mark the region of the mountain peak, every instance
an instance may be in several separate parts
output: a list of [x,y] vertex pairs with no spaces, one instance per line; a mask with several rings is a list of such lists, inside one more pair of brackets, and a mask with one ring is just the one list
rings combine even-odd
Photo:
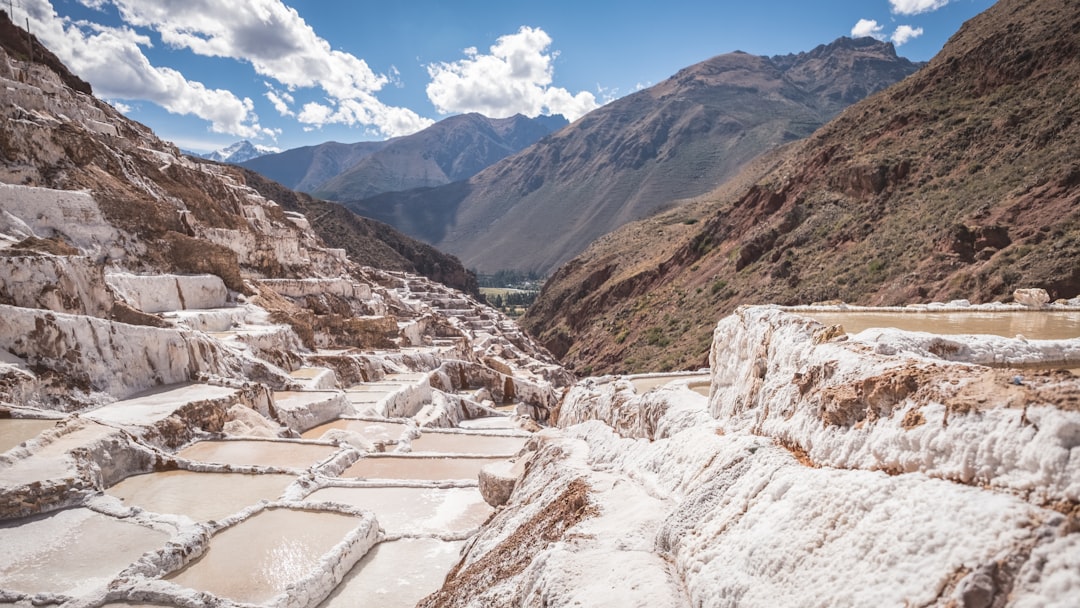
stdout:
[[234,163],[239,163],[269,154],[281,152],[280,148],[265,146],[254,144],[247,140],[242,140],[218,150],[202,155],[203,158],[219,162]]

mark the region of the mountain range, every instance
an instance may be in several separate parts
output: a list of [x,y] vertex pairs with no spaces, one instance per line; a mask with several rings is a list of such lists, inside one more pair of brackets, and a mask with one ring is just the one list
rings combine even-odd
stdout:
[[927,66],[894,86],[851,107],[806,140],[759,159],[723,187],[668,212],[610,233],[556,272],[522,322],[568,364],[585,373],[702,367],[705,363],[714,320],[743,304],[836,301],[877,306],[963,299],[974,301],[1008,300],[1017,287],[1040,287],[1059,299],[1080,294],[1080,170],[1075,143],[1080,140],[1080,36],[1080,5],[1066,0],[1001,0],[963,26]]
[[807,136],[846,106],[913,73],[919,66],[896,55],[893,45],[870,39],[842,38],[804,53],[765,58],[740,52],[718,56],[685,69],[660,84],[609,103],[519,153],[495,163],[462,183],[393,193],[343,203],[357,213],[384,221],[461,258],[466,265],[486,272],[507,269],[548,273],[578,253],[596,238],[624,224],[666,209],[679,199],[703,194],[737,173],[749,160],[780,144]]
[[529,118],[519,114],[508,118],[495,119],[472,113],[449,117],[417,133],[384,141],[347,144],[332,142],[260,156],[240,164],[295,190],[310,193],[320,198],[338,201],[365,198],[389,191],[436,186],[467,179],[485,167],[532,144],[568,123],[562,116],[541,116]]
[[249,141],[243,140],[220,149],[206,154],[198,155],[203,158],[214,161],[232,163],[236,164],[269,154],[279,153],[281,150],[277,148],[253,144]]

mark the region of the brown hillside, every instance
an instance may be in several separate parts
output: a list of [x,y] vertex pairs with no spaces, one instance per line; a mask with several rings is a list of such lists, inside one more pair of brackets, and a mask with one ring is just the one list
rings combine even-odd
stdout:
[[[862,304],[899,304],[967,298],[973,301],[1007,300],[1016,286],[1043,287],[1055,298],[1080,294],[1080,111],[1080,4],[1064,0],[1002,0],[963,26],[928,66],[894,87],[853,106],[806,141],[795,145],[751,186],[740,191],[718,191],[703,204],[709,213],[688,229],[674,221],[662,229],[663,217],[608,236],[556,273],[523,323],[571,366],[590,372],[703,366],[713,321],[742,303],[805,303],[833,299]],[[626,258],[626,250],[647,251],[651,255]]]
[[481,171],[465,183],[383,195],[346,204],[352,211],[384,221],[459,257],[468,267],[487,272],[508,269],[548,273],[586,248],[593,240],[620,226],[664,210],[677,200],[702,195],[731,177],[756,156],[779,145],[808,136],[854,100],[891,85],[917,69],[915,64],[897,56],[892,45],[867,38],[856,40],[843,38],[803,54],[769,58],[738,52],[721,55],[682,70],[662,83],[609,103],[524,150]]

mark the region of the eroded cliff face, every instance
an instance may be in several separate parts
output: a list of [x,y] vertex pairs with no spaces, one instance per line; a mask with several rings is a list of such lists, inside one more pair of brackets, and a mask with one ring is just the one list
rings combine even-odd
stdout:
[[[1076,429],[1080,427],[1080,378],[1053,368],[1080,364],[1080,339],[1043,341],[985,336],[939,336],[895,330],[870,330],[854,335],[775,308],[750,307],[723,319],[715,328],[709,372],[666,377],[589,378],[571,389],[555,414],[558,427],[537,434],[532,457],[507,504],[479,534],[441,592],[428,598],[426,606],[718,606],[843,605],[1006,606],[1065,605],[1080,592],[1080,468]],[[495,579],[485,565],[514,563]],[[549,513],[562,513],[560,527],[544,519]]]

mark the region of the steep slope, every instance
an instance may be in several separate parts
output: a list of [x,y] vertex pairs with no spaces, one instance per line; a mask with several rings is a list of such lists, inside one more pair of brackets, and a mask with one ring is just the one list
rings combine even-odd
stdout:
[[1007,300],[1014,287],[1044,287],[1055,299],[1080,294],[1080,172],[1074,146],[1080,139],[1080,98],[1074,90],[1080,75],[1080,6],[1063,0],[1002,1],[964,25],[927,67],[895,86],[852,107],[805,142],[798,142],[751,186],[711,195],[698,223],[685,227],[672,215],[611,234],[555,273],[523,324],[574,367],[598,371],[643,369],[647,363],[668,368],[698,367],[704,363],[712,320],[744,303],[803,303],[830,300],[867,304],[894,304],[965,298],[975,301]]
[[387,270],[403,271],[419,274],[437,282],[473,295],[480,295],[476,274],[465,269],[459,260],[441,252],[429,245],[406,236],[387,224],[359,216],[337,204],[314,198],[306,194],[293,191],[251,170],[243,169],[245,183],[267,198],[273,200],[287,210],[301,213],[312,220],[312,228],[329,246],[345,250],[351,260],[361,264]]
[[[466,265],[486,272],[505,268],[549,272],[585,248],[592,240],[626,223],[663,210],[675,200],[704,194],[738,172],[745,163],[774,146],[809,135],[849,102],[891,84],[913,72],[917,66],[896,56],[892,46],[869,39],[853,40],[843,38],[805,54],[772,58],[735,53],[719,56],[683,70],[658,85],[609,103],[519,154],[499,162],[462,184],[346,203],[361,215],[378,218],[460,257]],[[441,210],[430,215],[441,225],[408,226],[395,222],[395,218],[414,218],[428,207]]]
[[467,179],[488,166],[527,147],[551,132],[568,124],[562,116],[529,118],[519,114],[509,118],[494,119],[473,113],[449,117],[415,134],[393,139],[377,152],[360,160],[353,166],[314,189],[312,193],[318,197],[338,201],[362,199],[386,192],[436,186]]
[[346,143],[332,142],[286,150],[276,154],[270,154],[239,163],[242,166],[297,191],[309,192],[351,167],[364,158],[383,148],[389,141]]

